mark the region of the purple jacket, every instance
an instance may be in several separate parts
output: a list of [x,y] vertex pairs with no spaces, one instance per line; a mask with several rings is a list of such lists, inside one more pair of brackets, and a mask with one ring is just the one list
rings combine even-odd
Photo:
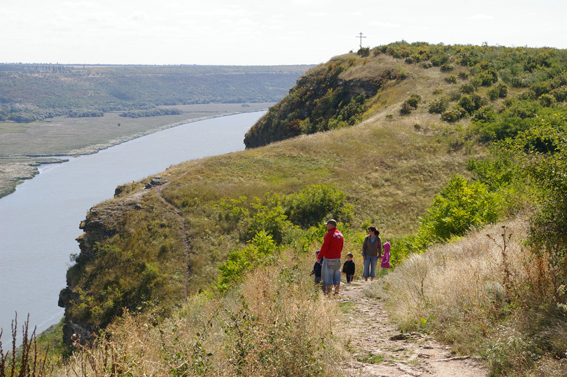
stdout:
[[390,243],[388,242],[387,241],[384,245],[384,253],[382,257],[381,266],[383,268],[390,268]]

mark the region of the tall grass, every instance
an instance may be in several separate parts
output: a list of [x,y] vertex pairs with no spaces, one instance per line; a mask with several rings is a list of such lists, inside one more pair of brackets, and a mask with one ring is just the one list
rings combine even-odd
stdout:
[[272,266],[259,268],[249,274],[238,288],[221,297],[216,297],[211,293],[204,293],[190,297],[187,303],[172,317],[160,323],[152,314],[140,315],[126,314],[107,328],[104,334],[89,347],[81,347],[55,375],[60,376],[120,376],[124,375],[141,376],[233,376],[237,375],[256,376],[303,376],[336,375],[339,371],[339,363],[343,355],[334,330],[337,320],[338,308],[335,302],[324,299],[320,292],[316,292],[308,275],[311,264],[306,258],[284,253],[280,262]]
[[4,351],[2,341],[3,330],[0,328],[0,377],[15,376],[21,377],[34,376],[40,377],[48,375],[51,369],[51,365],[47,361],[47,356],[49,349],[45,350],[45,353],[41,352],[38,346],[36,335],[36,329],[34,328],[30,335],[29,328],[29,315],[22,327],[22,344],[17,348],[18,330],[17,312],[16,316],[11,326],[11,334],[12,346],[11,350]]
[[368,295],[385,297],[388,311],[402,331],[422,331],[432,333],[439,339],[451,345],[456,352],[463,354],[474,354],[486,357],[493,375],[503,375],[564,376],[567,371],[563,364],[556,362],[560,358],[564,358],[567,347],[567,324],[564,311],[557,304],[557,288],[553,284],[553,273],[547,260],[523,246],[529,230],[528,222],[518,218],[505,224],[495,225],[481,231],[473,231],[466,237],[456,242],[434,246],[423,254],[414,254],[381,281],[376,283],[366,291]]

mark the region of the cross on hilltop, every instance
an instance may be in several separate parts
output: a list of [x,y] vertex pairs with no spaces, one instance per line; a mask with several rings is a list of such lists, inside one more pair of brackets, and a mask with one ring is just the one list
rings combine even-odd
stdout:
[[364,34],[361,32],[360,31],[359,36],[356,36],[356,38],[360,38],[360,48],[362,48],[362,39],[367,37],[362,35]]

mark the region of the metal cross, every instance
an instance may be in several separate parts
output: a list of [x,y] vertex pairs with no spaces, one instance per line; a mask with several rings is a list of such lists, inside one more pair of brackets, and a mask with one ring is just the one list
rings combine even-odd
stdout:
[[367,37],[362,35],[364,34],[362,32],[358,33],[361,35],[357,36],[356,37],[356,38],[360,38],[360,48],[362,48],[362,38],[366,38]]

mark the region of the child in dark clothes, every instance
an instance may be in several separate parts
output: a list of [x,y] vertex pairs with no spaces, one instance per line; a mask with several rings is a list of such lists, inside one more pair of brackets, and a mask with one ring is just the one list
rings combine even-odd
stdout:
[[326,292],[325,287],[322,280],[322,264],[323,260],[322,259],[320,264],[317,261],[319,257],[318,256],[320,250],[316,250],[316,261],[314,265],[313,269],[310,274],[310,276],[315,275],[314,277],[314,281],[315,285],[321,284],[321,289],[322,287],[323,292]]
[[355,264],[353,260],[353,255],[350,251],[347,255],[347,259],[344,264],[343,267],[342,271],[346,274],[347,283],[351,283],[353,280],[354,275],[355,271]]
[[[313,269],[310,274],[310,276],[315,275],[314,278],[314,283],[317,284],[321,282],[322,278],[322,265],[316,261],[314,265]],[[320,251],[321,250],[317,250],[316,253],[316,258],[318,261],[318,255]]]

